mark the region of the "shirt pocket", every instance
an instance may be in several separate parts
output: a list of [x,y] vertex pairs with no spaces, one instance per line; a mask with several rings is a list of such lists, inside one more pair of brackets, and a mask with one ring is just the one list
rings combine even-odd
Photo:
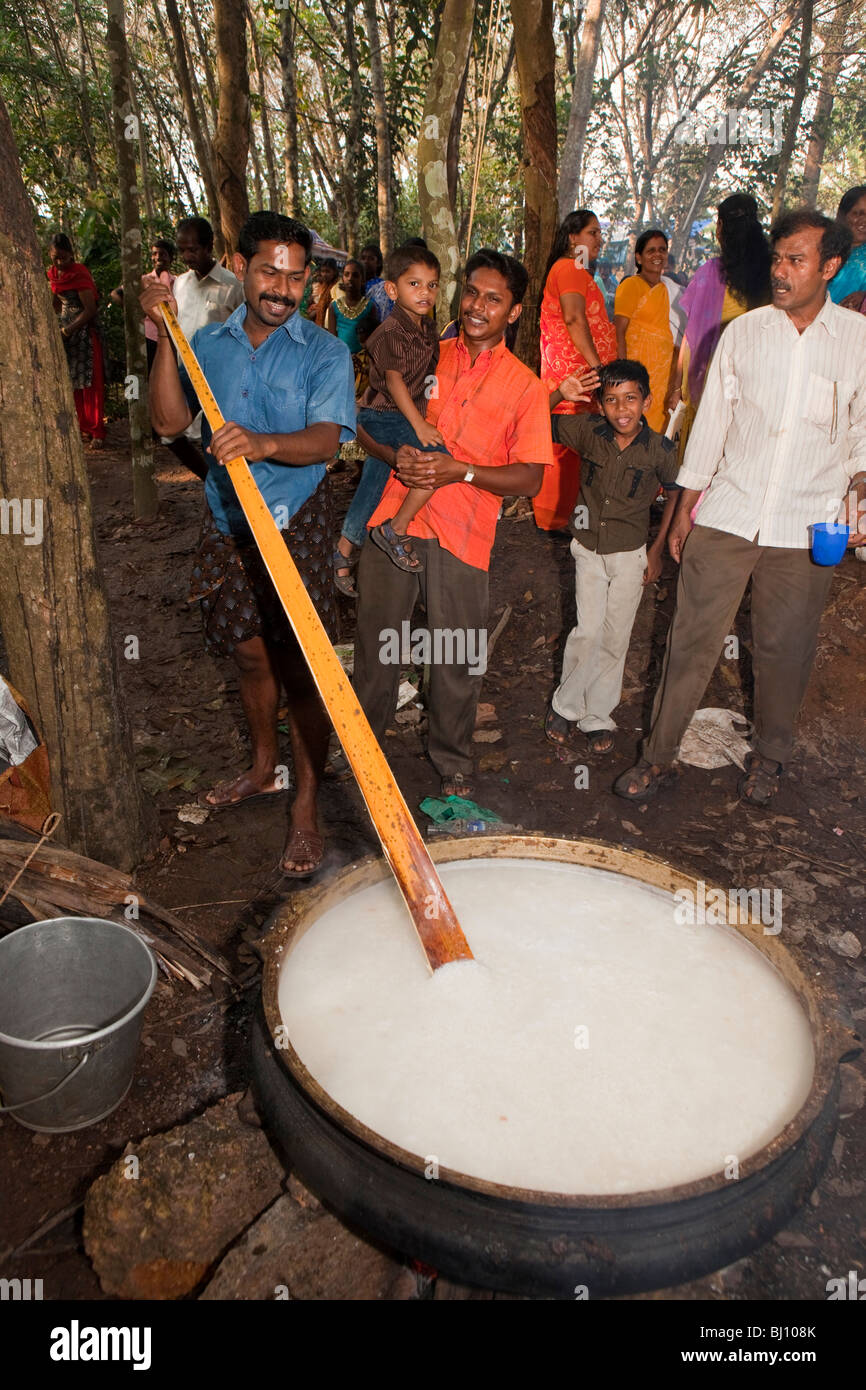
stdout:
[[843,416],[847,419],[848,402],[851,394],[850,383],[833,379],[810,371],[805,401],[804,418],[829,434],[839,429]]
[[297,388],[285,387],[278,388],[261,381],[256,386],[252,396],[252,416],[254,429],[265,433],[291,433],[304,429],[306,425],[306,399]]

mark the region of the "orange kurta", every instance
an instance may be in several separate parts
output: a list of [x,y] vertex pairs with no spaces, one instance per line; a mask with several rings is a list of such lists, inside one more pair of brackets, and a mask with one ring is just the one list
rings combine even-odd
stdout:
[[[445,447],[454,459],[476,466],[495,467],[519,463],[543,464],[545,475],[553,470],[548,396],[535,374],[506,349],[504,339],[472,361],[464,342],[459,338],[441,341],[435,391],[427,403],[427,421],[441,431]],[[433,539],[463,563],[487,571],[503,498],[462,481],[435,489],[408,527],[408,534],[419,539]],[[371,528],[393,517],[409,490],[393,476],[387,481],[379,504],[367,524]]]
[[659,432],[664,431],[666,418],[665,401],[667,393],[674,347],[670,326],[670,306],[667,288],[662,281],[651,287],[639,274],[625,277],[617,289],[614,313],[628,319],[625,337],[627,358],[640,362],[648,370],[652,400],[645,413],[650,428]]
[[[553,391],[566,376],[587,371],[590,365],[575,346],[564,322],[561,301],[561,295],[573,293],[583,296],[588,326],[599,359],[604,364],[616,358],[616,334],[607,314],[603,296],[593,277],[570,257],[563,257],[555,262],[548,275],[543,294],[541,310],[541,378],[548,392]],[[571,519],[580,486],[580,455],[562,446],[554,445],[554,466],[546,470],[541,490],[532,501],[536,522],[540,529],[553,530],[565,527]],[[562,402],[553,413],[572,414],[592,409],[591,405]]]

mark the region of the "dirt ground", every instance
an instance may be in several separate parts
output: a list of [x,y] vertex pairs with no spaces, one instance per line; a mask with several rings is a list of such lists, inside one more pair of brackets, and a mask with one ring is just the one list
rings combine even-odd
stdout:
[[[143,890],[225,951],[248,980],[240,996],[217,998],[160,981],[150,1006],[133,1087],[122,1107],[102,1123],[68,1137],[36,1134],[7,1119],[0,1121],[0,1166],[4,1175],[0,1229],[0,1274],[43,1279],[46,1298],[104,1298],[80,1242],[80,1205],[92,1180],[109,1166],[130,1139],[164,1130],[247,1083],[247,1031],[257,989],[255,939],[291,886],[276,873],[285,834],[285,803],[253,805],[212,817],[200,827],[178,821],[177,810],[213,782],[246,766],[246,738],[233,671],[205,654],[197,609],[185,601],[202,506],[202,486],[165,451],[159,451],[160,519],[148,528],[132,524],[130,472],[123,425],[114,424],[106,452],[89,463],[99,546],[119,654],[128,634],[139,638],[139,660],[118,660],[139,768],[162,821],[159,849],[136,875]],[[643,597],[630,650],[614,754],[593,756],[577,743],[564,761],[543,737],[543,718],[573,614],[573,570],[566,537],[544,535],[520,512],[501,521],[491,571],[491,632],[507,606],[512,608],[484,678],[481,699],[495,711],[483,728],[501,736],[480,745],[476,800],[527,831],[594,837],[659,856],[711,883],[783,887],[786,937],[810,972],[833,985],[843,1018],[862,1033],[866,1010],[864,958],[839,955],[832,944],[846,931],[864,939],[866,716],[865,566],[850,556],[838,568],[801,721],[796,755],[771,812],[743,806],[736,798],[737,770],[684,768],[679,784],[646,810],[629,806],[609,793],[615,773],[630,764],[649,711],[674,600],[675,568],[669,559],[658,588]],[[866,1068],[862,1059],[844,1067],[842,1118],[830,1164],[808,1206],[778,1236],[748,1259],[695,1283],[646,1298],[824,1300],[826,1279],[866,1268]],[[321,796],[328,851],[322,877],[378,847],[355,783],[327,783]],[[384,747],[411,807],[439,788],[422,748],[422,729],[394,722]],[[736,620],[743,659],[720,661],[703,704],[749,709],[748,612]],[[333,479],[341,512],[351,496],[352,473]],[[342,599],[343,641],[352,639],[352,606]],[[588,787],[576,791],[574,767],[588,765]]]

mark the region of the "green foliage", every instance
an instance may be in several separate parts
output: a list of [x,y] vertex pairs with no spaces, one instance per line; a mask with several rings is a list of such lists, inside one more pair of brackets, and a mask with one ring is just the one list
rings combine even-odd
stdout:
[[[672,226],[685,215],[706,158],[707,145],[675,143],[667,138],[677,115],[718,65],[718,78],[699,109],[724,111],[767,38],[767,15],[781,13],[781,0],[762,6],[750,0],[609,0],[585,145],[584,198],[624,236],[648,193],[642,215]],[[62,227],[96,278],[104,301],[120,277],[115,156],[103,0],[0,0],[0,92],[7,104],[41,238]],[[300,196],[295,211],[337,245],[351,234],[360,242],[377,236],[375,132],[368,46],[362,5],[338,0],[285,0],[295,18]],[[208,211],[179,90],[164,0],[127,0],[127,27],[154,214],[143,240],[169,232],[180,212]],[[396,238],[420,233],[414,149],[443,6],[442,0],[377,0],[394,175]],[[522,240],[521,123],[515,70],[504,88],[500,81],[512,34],[507,4],[493,64],[497,101],[483,145],[471,242],[520,249]],[[819,203],[832,208],[844,188],[866,177],[866,79],[855,55],[863,30],[864,0],[851,0],[850,52],[838,83]],[[280,68],[282,10],[265,3],[251,6],[267,81],[262,99],[250,51],[252,132],[264,171],[262,108],[267,106],[275,165],[281,178],[286,131]],[[498,0],[477,0],[461,140],[455,216],[464,250],[479,130],[483,60]],[[778,166],[778,152],[760,143],[729,148],[698,210],[699,219],[733,187],[748,188],[769,209]],[[215,118],[208,89],[217,83],[211,0],[178,0],[206,138],[212,136]],[[555,6],[557,124],[561,140],[567,128],[583,7],[575,0]],[[797,63],[799,29],[795,24],[750,103],[787,118]],[[789,199],[797,197],[819,74],[814,62],[788,182]],[[354,76],[360,84],[360,142],[354,159],[348,149]],[[346,22],[352,9],[358,64],[353,75],[347,54]],[[826,25],[830,0],[819,0],[815,24]],[[350,228],[347,193],[353,193],[354,225]]]

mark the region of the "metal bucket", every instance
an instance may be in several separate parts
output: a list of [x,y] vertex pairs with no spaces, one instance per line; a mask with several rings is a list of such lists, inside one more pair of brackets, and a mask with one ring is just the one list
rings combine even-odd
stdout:
[[57,1134],[80,1129],[103,1119],[121,1103],[130,1087],[144,1009],[154,989],[157,974],[155,956],[137,934],[125,926],[102,919],[60,917],[22,926],[0,941],[0,1107],[27,1128]]

